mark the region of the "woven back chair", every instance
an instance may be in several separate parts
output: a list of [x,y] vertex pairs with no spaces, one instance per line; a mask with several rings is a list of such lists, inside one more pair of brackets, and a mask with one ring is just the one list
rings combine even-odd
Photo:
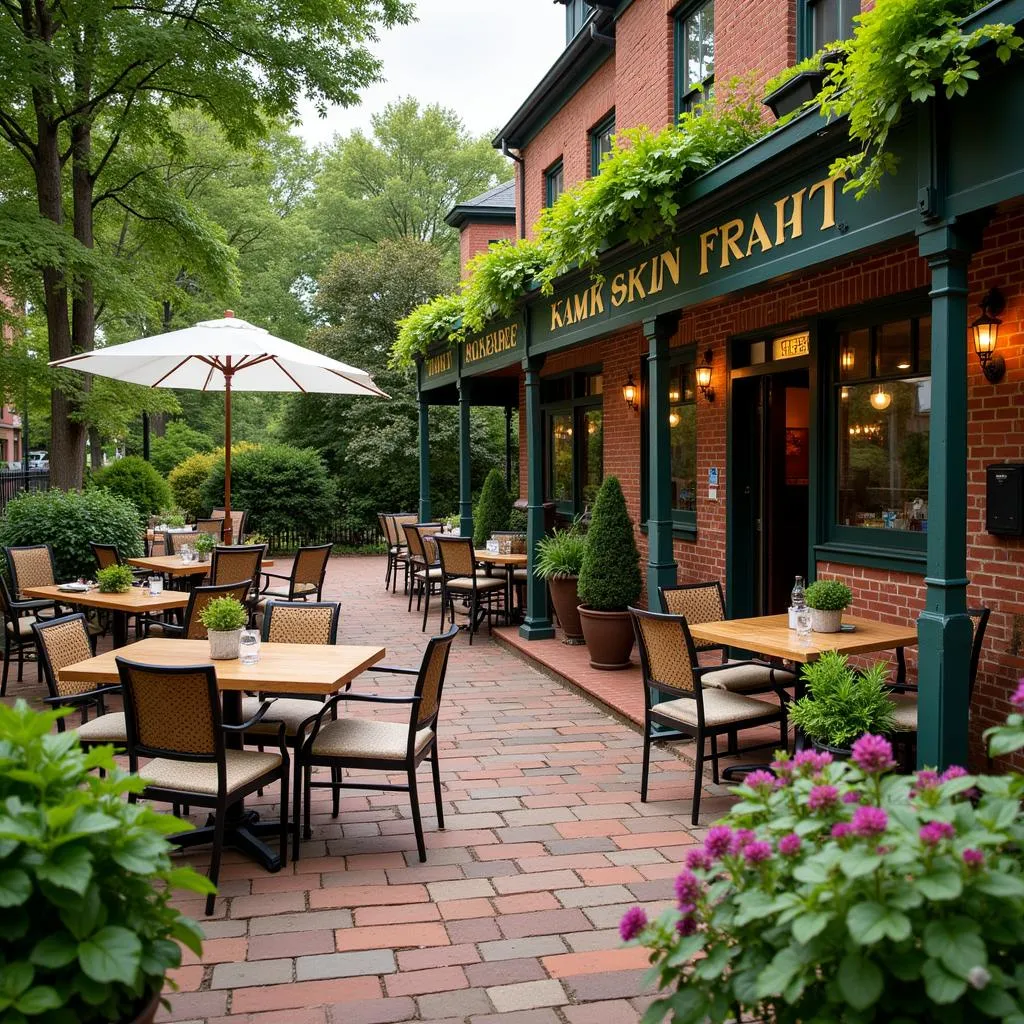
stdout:
[[435,537],[441,569],[446,577],[473,577],[476,572],[476,564],[472,539],[441,534]]
[[214,535],[218,541],[223,541],[225,520],[223,515],[219,517],[203,518],[197,518],[196,523],[196,533],[208,533]]
[[453,623],[455,611],[455,595],[467,599],[469,604],[469,636],[471,645],[478,625],[478,612],[485,614],[490,628],[491,618],[495,611],[494,600],[501,602],[505,595],[506,579],[478,573],[472,538],[437,534],[434,538],[438,551],[441,573],[441,589],[442,593],[441,624],[443,629],[445,611],[449,609]]
[[337,634],[340,611],[340,604],[336,602],[306,602],[292,603],[271,601],[267,603],[263,623],[262,638],[265,642],[299,644],[336,645]]
[[183,547],[193,545],[195,541],[196,535],[196,531],[180,531],[176,532],[166,532],[164,535],[164,552],[168,555],[175,555],[180,554]]
[[94,542],[90,542],[90,546],[96,562],[98,569],[104,569],[113,566],[123,564],[117,545]]
[[243,546],[235,545],[214,547],[210,573],[211,582],[216,585],[249,581],[252,589],[256,589],[261,561],[264,553],[264,545]]
[[[629,608],[640,653],[645,707],[645,719],[641,799],[647,801],[651,741],[692,737],[695,741],[695,766],[692,819],[694,826],[698,823],[703,774],[705,740],[710,738],[713,781],[718,782],[718,736],[723,734],[733,738],[740,729],[774,723],[780,724],[780,744],[786,746],[787,732],[785,707],[781,700],[778,705],[743,694],[702,685],[701,675],[712,670],[698,667],[696,650],[685,617],[655,613]],[[658,696],[672,699],[659,701]]]
[[[725,620],[726,616],[722,587],[718,580],[705,582],[658,588],[662,611],[667,614],[685,617],[689,625]],[[695,649],[699,652],[714,650],[720,650],[724,652],[725,648],[715,643],[694,640]]]
[[[317,717],[299,755],[304,782],[305,833],[310,838],[310,791],[313,786],[331,788],[334,799],[333,814],[338,817],[341,789],[375,789],[408,791],[420,862],[427,860],[417,790],[416,772],[420,762],[429,758],[431,762],[438,827],[444,829],[443,807],[437,746],[437,721],[451,645],[459,629],[453,625],[445,634],[430,639],[418,670],[376,665],[372,671],[417,677],[413,696],[395,697],[345,692],[331,699]],[[392,722],[349,715],[334,717],[338,704],[344,701],[362,702],[383,707],[408,706],[409,716],[405,722]],[[366,781],[362,776],[355,781],[341,782],[345,768],[397,774],[404,771],[408,784]],[[330,781],[312,782],[313,766],[331,767]]]
[[[130,770],[145,779],[144,799],[214,808],[213,846],[208,877],[217,883],[228,807],[278,778],[281,783],[281,813],[280,830],[282,867],[287,862],[287,837],[289,757],[281,736],[278,753],[227,748],[225,731],[239,733],[252,723],[223,724],[215,669],[211,664],[188,667],[149,666],[116,658],[124,696]],[[213,913],[215,893],[207,897],[206,914]],[[154,758],[140,771],[139,756]],[[267,712],[264,705],[258,718]]]
[[[232,531],[232,540],[233,544],[242,544],[244,537],[244,530],[246,523],[247,511],[233,508],[231,513]],[[211,518],[219,519],[223,521],[226,517],[225,508],[214,508],[211,513]]]
[[237,583],[197,586],[191,590],[182,625],[178,625],[166,622],[151,623],[147,631],[149,635],[198,640],[208,639],[208,632],[200,617],[203,610],[213,600],[226,597],[232,598],[244,604],[248,598],[249,584],[243,581]]
[[[11,660],[17,655],[17,682],[23,681],[24,662],[26,652],[32,653],[36,644],[32,627],[37,620],[37,612],[46,607],[50,607],[47,602],[37,601],[17,602],[12,598],[5,576],[0,572],[0,619],[4,635],[2,679],[0,677],[0,697],[5,697]],[[43,671],[37,658],[37,677],[41,680]]]
[[16,600],[25,600],[24,591],[28,588],[56,585],[55,565],[52,549],[48,544],[38,545],[15,546],[4,548],[14,596]]
[[[265,581],[262,595],[292,601],[299,601],[311,598],[320,602],[328,563],[333,545],[329,544],[300,547],[295,556],[291,572],[288,576],[264,571],[262,575]],[[270,588],[271,579],[287,581],[286,585]]]
[[417,515],[410,513],[387,514],[390,560],[392,564],[391,579],[391,585],[393,593],[397,586],[397,573],[399,565],[404,568],[404,587],[409,587],[409,554],[406,545],[404,526],[408,524],[415,524],[418,519]]
[[405,524],[403,528],[408,543],[411,575],[407,610],[411,611],[412,599],[415,593],[417,600],[417,610],[423,605],[423,618],[421,631],[425,631],[429,612],[429,601],[435,589],[440,590],[442,579],[441,570],[437,561],[437,549],[433,541],[434,536],[441,532],[442,526],[437,523],[423,523],[419,524]]

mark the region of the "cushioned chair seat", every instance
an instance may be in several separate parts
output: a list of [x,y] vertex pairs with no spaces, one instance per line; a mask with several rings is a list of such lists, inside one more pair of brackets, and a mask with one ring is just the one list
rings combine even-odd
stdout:
[[[151,761],[139,770],[139,774],[149,785],[157,788],[178,790],[215,797],[219,789],[216,763],[183,761],[158,758]],[[229,793],[252,783],[282,763],[281,755],[276,753],[229,749],[225,751],[227,788]]]
[[[278,724],[283,721],[286,726],[286,735],[291,737],[296,735],[300,726],[305,722],[317,716],[323,709],[323,703],[316,700],[306,700],[295,698],[280,698],[273,701],[264,718],[248,730],[247,734],[276,736],[278,732]],[[245,697],[242,703],[242,720],[245,721],[255,716],[263,702],[256,697]]]
[[[475,582],[477,591],[501,590],[505,588],[505,580],[494,577],[478,577]],[[462,591],[471,592],[475,586],[472,578],[458,577],[448,580],[446,586],[449,591]]]
[[[282,588],[269,589],[261,593],[261,598],[277,598],[286,600],[291,596],[287,587]],[[315,594],[318,588],[313,584],[297,584],[294,590],[294,595],[301,596]]]
[[[345,718],[325,723],[313,743],[312,750],[313,757],[322,756],[343,758],[401,760],[405,759],[408,743],[409,730],[407,724],[356,718]],[[419,753],[433,738],[433,729],[425,728],[416,733],[415,753]]]
[[895,720],[894,728],[896,732],[917,732],[918,726],[917,697],[906,694],[891,694],[890,698],[894,704]]
[[[20,637],[28,639],[33,637],[32,626],[37,620],[35,616],[23,616],[17,619],[17,632]],[[15,623],[7,622],[6,627],[9,634],[14,635],[15,631],[14,627]]]
[[417,576],[421,578],[425,576],[432,580],[440,580],[443,576],[442,570],[438,567],[432,567],[427,570],[424,570],[421,565],[416,571]]
[[[703,698],[706,726],[716,726],[778,714],[778,705],[724,690],[710,689],[703,693]],[[652,711],[690,726],[696,727],[698,723],[696,699],[691,698],[680,698],[675,700],[657,704]]]
[[124,712],[111,712],[92,719],[78,726],[75,731],[81,740],[93,743],[104,743],[127,744],[127,736]]
[[[772,671],[770,667],[758,665],[736,665],[732,667],[727,662],[721,670],[705,673],[701,678],[703,686],[740,693],[769,689],[772,684]],[[774,669],[775,685],[790,686],[795,684],[797,678],[793,673],[780,669]]]

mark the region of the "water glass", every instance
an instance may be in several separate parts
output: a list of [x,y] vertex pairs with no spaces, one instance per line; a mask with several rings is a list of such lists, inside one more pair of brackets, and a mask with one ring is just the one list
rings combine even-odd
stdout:
[[155,575],[148,578],[149,595],[154,597],[162,594],[164,587],[163,577],[159,575]]
[[242,665],[253,665],[259,662],[260,637],[259,631],[254,629],[243,629],[240,635],[239,642],[239,660]]
[[797,635],[801,642],[808,643],[811,632],[811,609],[805,606],[797,609],[795,614]]
[[189,544],[183,544],[179,551],[180,558],[184,564],[190,564],[194,561],[195,553]]

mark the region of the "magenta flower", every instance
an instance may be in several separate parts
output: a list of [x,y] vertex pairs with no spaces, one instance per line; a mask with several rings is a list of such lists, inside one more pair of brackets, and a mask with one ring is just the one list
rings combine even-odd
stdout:
[[778,851],[784,856],[794,856],[798,854],[802,845],[802,840],[800,836],[795,833],[790,833],[781,837],[778,842]]
[[746,846],[756,839],[756,835],[751,829],[738,829],[734,834],[730,846],[730,853],[735,856],[741,855]]
[[701,882],[692,871],[685,870],[677,876],[675,883],[675,893],[680,907],[687,906],[693,907],[696,903],[701,890]]
[[882,808],[862,806],[856,810],[852,822],[852,829],[858,836],[867,837],[883,834],[888,826],[888,815]]
[[769,842],[763,841],[754,841],[747,845],[743,851],[743,855],[748,864],[757,864],[767,860],[772,856],[772,848]]
[[924,844],[931,846],[935,846],[945,839],[951,839],[955,834],[955,829],[951,824],[941,821],[933,821],[923,825],[919,831],[919,837]]
[[681,936],[686,937],[693,935],[697,929],[697,923],[696,919],[693,915],[687,914],[680,918],[676,925],[676,930]]
[[840,840],[850,835],[853,831],[853,825],[849,822],[838,822],[832,826],[831,835],[834,839]]
[[1011,700],[1011,704],[1019,711],[1024,711],[1024,677],[1018,681],[1018,687]]
[[784,785],[792,778],[794,765],[787,754],[782,754],[779,758],[771,763],[770,767],[772,771],[777,776],[776,785]]
[[860,793],[853,790],[850,790],[845,793],[842,798],[842,802],[847,805],[852,804],[859,804],[862,798]]
[[969,773],[966,768],[958,765],[952,765],[944,771],[940,777],[940,781],[943,783],[957,778],[966,777]]
[[923,791],[935,788],[939,784],[940,779],[937,773],[932,770],[925,769],[917,772],[915,778],[915,787],[917,791]]
[[975,869],[982,867],[985,861],[984,853],[980,850],[975,848],[966,848],[962,854],[962,858],[966,866]]
[[704,840],[704,849],[712,859],[716,859],[729,852],[733,836],[732,829],[727,826],[721,825],[710,828]]
[[772,772],[763,769],[759,769],[749,773],[744,780],[746,786],[751,789],[757,791],[767,791],[775,787],[776,778]]
[[894,768],[896,763],[893,757],[893,750],[891,745],[884,737],[866,733],[853,744],[851,760],[864,772],[870,774],[880,774]]
[[832,755],[827,752],[818,752],[809,749],[805,749],[796,754],[793,764],[801,774],[809,774],[802,769],[811,768],[810,774],[817,774],[833,761]]
[[635,906],[628,909],[621,919],[619,927],[620,938],[624,943],[634,940],[647,926],[648,918],[643,908]]
[[688,851],[686,858],[686,866],[690,871],[701,870],[709,870],[712,866],[712,861],[710,857],[703,848],[696,848]]
[[831,785],[819,785],[811,789],[807,799],[807,806],[813,812],[833,806],[839,800],[839,794],[837,788]]

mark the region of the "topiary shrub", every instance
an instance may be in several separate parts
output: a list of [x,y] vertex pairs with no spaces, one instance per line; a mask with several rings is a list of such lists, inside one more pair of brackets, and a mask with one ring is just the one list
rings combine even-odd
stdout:
[[184,509],[194,518],[200,515],[208,515],[212,506],[204,508],[201,493],[201,488],[219,458],[216,452],[192,454],[174,468],[169,474],[168,481],[175,504]]
[[168,423],[164,437],[154,437],[151,443],[151,463],[157,471],[166,476],[173,469],[193,454],[213,451],[216,447],[214,440],[208,435],[193,429],[181,420]]
[[132,501],[141,516],[146,517],[161,510],[171,504],[171,492],[167,482],[150,463],[137,456],[126,456],[94,474],[92,478],[93,485],[120,495]]
[[474,545],[478,548],[482,549],[495,531],[508,530],[512,505],[512,500],[506,488],[502,474],[498,469],[492,469],[486,477],[474,515]]
[[49,543],[53,549],[58,581],[92,576],[96,570],[96,564],[89,545],[91,541],[117,545],[123,557],[140,557],[143,553],[143,543],[138,514],[133,503],[109,490],[95,489],[84,492],[50,490],[19,495],[10,501],[0,522],[0,547]]
[[[233,448],[232,467],[232,507],[248,512],[247,523],[267,536],[290,530],[301,535],[313,535],[335,514],[336,488],[319,454],[311,449],[298,449],[281,443],[243,449]],[[224,504],[224,460],[220,456],[201,487],[201,507],[205,510]]]
[[580,603],[598,611],[621,611],[636,603],[642,588],[638,551],[634,536],[632,521],[629,516],[621,487],[617,477],[609,476],[603,480],[594,503],[590,525],[586,537],[587,542],[578,584]]

